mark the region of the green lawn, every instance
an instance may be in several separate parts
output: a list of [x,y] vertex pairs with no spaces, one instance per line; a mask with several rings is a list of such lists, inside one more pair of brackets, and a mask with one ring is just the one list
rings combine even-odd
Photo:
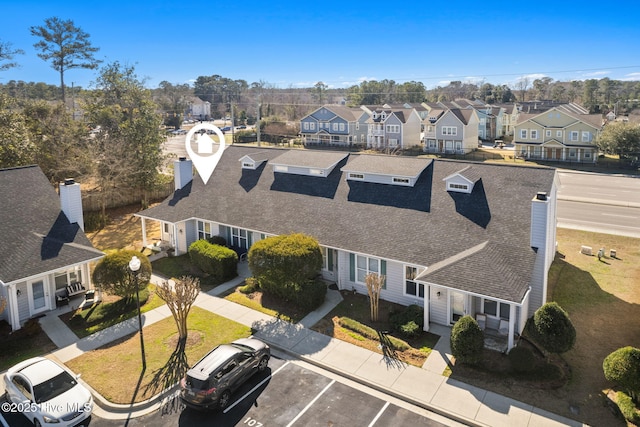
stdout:
[[[137,304],[135,296],[129,300],[123,299],[119,299],[113,302],[103,302],[93,306],[88,309],[74,311],[61,315],[60,318],[78,337],[82,338],[109,327],[131,318],[137,316]],[[164,301],[155,294],[155,285],[149,284],[146,290],[140,291],[140,301],[142,313],[152,310],[160,306],[164,305]]]

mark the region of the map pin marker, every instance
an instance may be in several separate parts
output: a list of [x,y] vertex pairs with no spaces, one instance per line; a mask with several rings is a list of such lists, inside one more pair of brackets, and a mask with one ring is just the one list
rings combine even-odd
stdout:
[[[185,145],[188,156],[192,161],[198,173],[206,184],[221,158],[226,145],[225,137],[221,130],[215,125],[207,123],[202,123],[193,127],[187,134],[185,140]],[[198,153],[194,152],[191,146],[191,140],[194,134],[202,129],[211,130],[218,136],[220,143],[219,149],[212,155],[201,155],[204,154],[209,154],[213,153],[213,146],[214,142],[207,133],[203,133],[198,136],[196,142],[198,146]]]

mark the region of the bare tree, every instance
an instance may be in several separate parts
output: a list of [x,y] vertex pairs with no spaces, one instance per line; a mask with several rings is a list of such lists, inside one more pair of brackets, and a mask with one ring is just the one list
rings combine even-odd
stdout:
[[[20,49],[13,49],[11,43],[0,40],[0,71],[4,71],[19,65],[15,62],[13,62],[14,56],[18,54],[24,54],[24,51]],[[10,61],[3,64],[1,61]]]
[[198,278],[188,276],[184,276],[174,282],[165,282],[157,286],[156,293],[162,300],[166,302],[175,320],[178,330],[180,341],[186,341],[188,333],[187,322],[187,318],[192,306],[196,299],[200,291],[200,283]]
[[384,286],[385,280],[385,276],[374,273],[370,273],[365,276],[365,283],[367,287],[370,300],[370,309],[371,321],[375,322],[378,321],[378,314],[379,298],[381,290]]
[[515,86],[516,90],[520,92],[520,101],[523,102],[525,101],[525,97],[530,84],[530,79],[526,76],[522,76],[524,77],[519,78],[516,83]]
[[62,20],[57,17],[45,19],[45,26],[34,26],[30,28],[31,35],[41,37],[40,41],[34,44],[35,48],[41,51],[37,56],[46,61],[51,61],[51,66],[60,73],[61,94],[63,102],[66,102],[65,94],[64,71],[75,68],[95,69],[101,61],[95,59],[92,55],[100,49],[93,47],[88,39],[90,35],[74,24],[72,20]]

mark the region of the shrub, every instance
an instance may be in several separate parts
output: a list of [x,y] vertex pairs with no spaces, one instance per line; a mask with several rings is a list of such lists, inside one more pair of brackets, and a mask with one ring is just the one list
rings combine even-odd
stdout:
[[217,236],[213,236],[206,239],[209,243],[216,245],[223,246],[227,247],[227,242],[225,238],[223,236],[215,235]]
[[471,316],[465,315],[456,322],[452,329],[451,336],[451,347],[452,353],[458,363],[477,364],[481,359],[482,353],[484,346],[484,335],[477,323]]
[[389,322],[392,330],[402,332],[403,327],[411,322],[415,323],[421,331],[424,326],[424,312],[422,307],[412,304],[399,311],[390,313],[389,318]]
[[603,366],[604,375],[606,379],[615,383],[623,389],[635,400],[640,392],[640,349],[629,346],[615,350],[604,359]]
[[532,325],[530,329],[534,339],[548,351],[551,353],[562,353],[568,351],[574,346],[576,337],[576,331],[567,313],[555,302],[551,302],[545,304],[534,313]]
[[236,252],[226,247],[210,243],[206,240],[198,240],[191,244],[188,251],[192,263],[205,272],[209,274],[219,281],[224,281],[229,280],[237,276],[237,267],[238,257]]
[[408,337],[412,337],[416,336],[420,333],[421,329],[419,325],[415,322],[413,321],[409,321],[409,322],[405,324],[400,327],[400,332],[404,335]]
[[[94,270],[92,277],[94,284],[102,288],[106,292],[120,296],[124,298],[130,298],[137,290],[141,291],[146,288],[150,280],[152,271],[151,264],[146,256],[137,251],[129,250],[120,250],[107,255],[99,261]],[[140,260],[140,268],[135,276],[131,272],[129,268],[129,263],[134,255]]]
[[241,293],[246,294],[250,294],[258,290],[259,286],[258,287],[258,282],[255,278],[251,277],[245,279],[245,285],[239,287],[238,289]]
[[531,350],[525,347],[518,346],[513,348],[509,351],[508,356],[512,368],[515,372],[522,373],[531,372],[534,367],[535,358]]
[[616,397],[618,407],[620,411],[626,420],[635,425],[640,425],[640,415],[637,410],[635,404],[633,400],[630,396],[623,392],[617,392]]
[[326,291],[326,286],[315,281],[315,278],[320,271],[322,264],[322,254],[318,242],[312,237],[302,234],[292,234],[266,238],[255,243],[251,248],[248,254],[249,266],[254,276],[259,282],[262,290],[282,300],[293,302],[307,308],[315,308],[323,302]]

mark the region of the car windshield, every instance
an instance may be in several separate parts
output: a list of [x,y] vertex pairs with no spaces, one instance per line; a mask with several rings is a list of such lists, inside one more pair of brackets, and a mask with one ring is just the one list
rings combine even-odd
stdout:
[[35,403],[40,403],[48,401],[64,393],[74,387],[77,383],[75,379],[65,371],[50,379],[34,387],[34,395]]
[[190,376],[187,376],[186,381],[186,385],[192,389],[197,390],[205,390],[209,388],[209,381],[207,380],[202,380],[194,378]]

